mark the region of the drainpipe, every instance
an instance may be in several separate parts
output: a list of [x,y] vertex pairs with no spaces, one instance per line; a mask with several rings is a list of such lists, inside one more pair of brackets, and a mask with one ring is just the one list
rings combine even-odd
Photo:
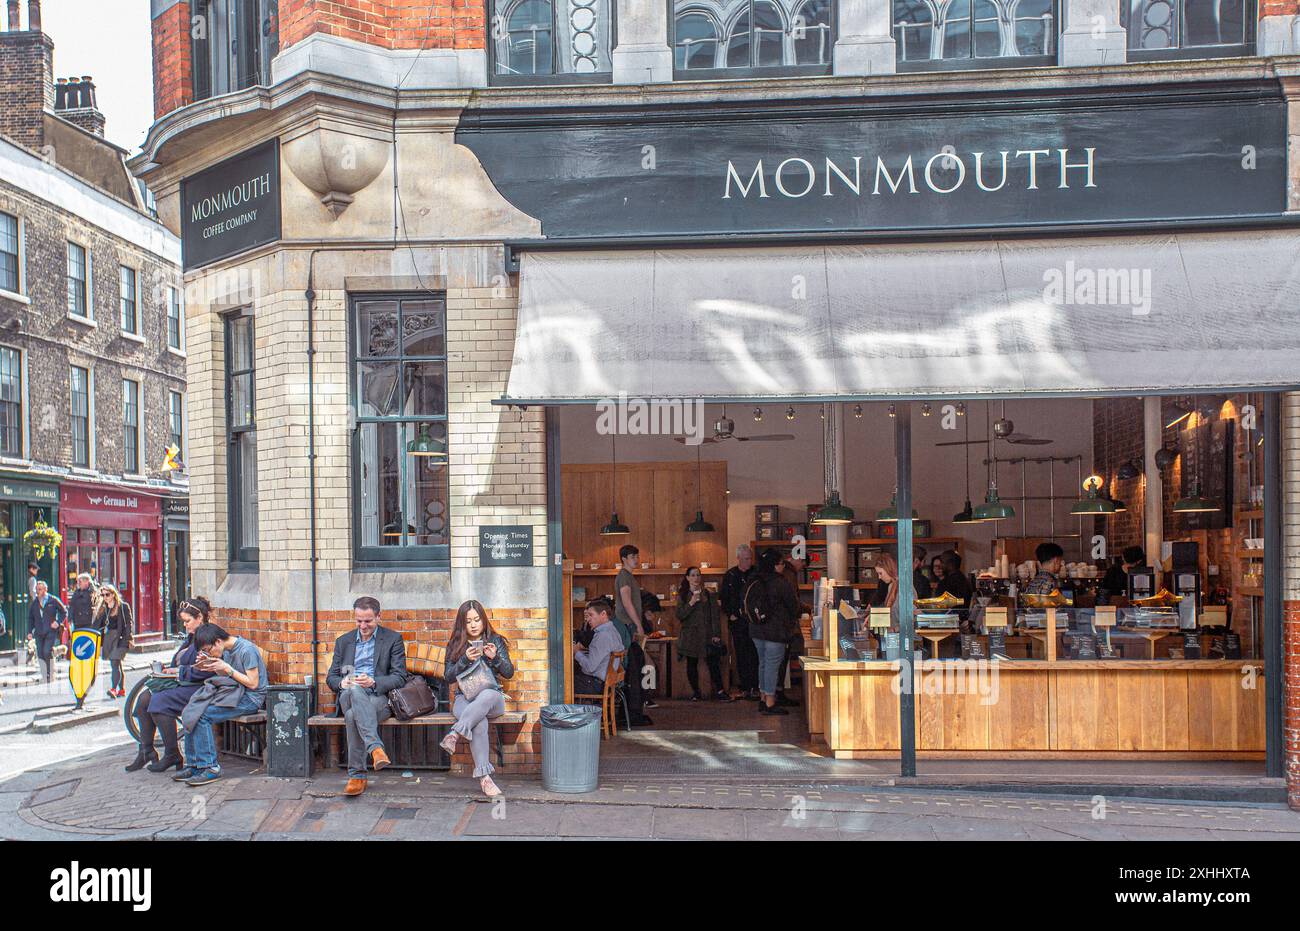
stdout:
[[316,351],[314,344],[314,310],[316,294],[314,290],[314,260],[318,250],[310,252],[307,287],[304,295],[307,303],[308,416],[308,426],[310,558],[312,685],[310,700],[311,713],[316,713],[317,699],[319,692],[319,646],[317,564],[318,559],[316,493],[316,472],[314,362]]
[[1145,549],[1148,564],[1157,569],[1160,565],[1163,536],[1163,484],[1161,472],[1155,462],[1155,455],[1163,446],[1162,404],[1160,397],[1148,396],[1143,398],[1144,465],[1145,479],[1144,499]]

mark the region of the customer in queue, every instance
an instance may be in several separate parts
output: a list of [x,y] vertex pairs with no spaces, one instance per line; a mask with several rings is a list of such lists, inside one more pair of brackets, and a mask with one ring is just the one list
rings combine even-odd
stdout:
[[798,630],[799,605],[796,590],[778,570],[783,557],[774,550],[766,550],[759,559],[758,573],[746,587],[744,599],[750,634],[759,657],[759,686],[762,699],[759,708],[760,713],[772,715],[784,715],[789,713],[777,703],[778,675],[789,642]]
[[748,545],[742,544],[736,550],[736,565],[731,567],[724,575],[720,587],[720,600],[723,613],[727,620],[735,659],[737,679],[742,698],[755,701],[759,700],[758,681],[758,655],[748,631],[748,622],[744,614],[743,597],[746,586],[755,573],[753,549]]
[[677,652],[686,662],[687,675],[692,691],[692,701],[703,701],[699,678],[699,660],[703,657],[708,667],[714,698],[720,701],[732,701],[723,683],[720,661],[725,652],[722,639],[721,622],[721,608],[718,595],[705,587],[700,569],[694,566],[688,568],[679,585],[676,613],[680,624]]

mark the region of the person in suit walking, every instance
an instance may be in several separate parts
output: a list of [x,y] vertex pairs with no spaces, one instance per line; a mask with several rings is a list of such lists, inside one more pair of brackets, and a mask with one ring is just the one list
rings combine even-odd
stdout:
[[34,587],[34,596],[29,606],[28,619],[29,628],[36,642],[38,656],[42,665],[44,681],[51,682],[53,677],[53,648],[60,638],[59,633],[67,618],[67,610],[63,603],[48,591],[48,584],[43,580],[38,580]]
[[337,708],[346,720],[349,778],[345,791],[347,796],[360,796],[367,787],[366,766],[368,758],[373,769],[377,771],[389,765],[390,761],[379,734],[379,723],[391,716],[387,701],[388,692],[403,685],[406,680],[405,644],[400,634],[380,625],[381,605],[374,597],[362,596],[354,602],[355,631],[345,634],[337,639],[326,683],[337,694]]

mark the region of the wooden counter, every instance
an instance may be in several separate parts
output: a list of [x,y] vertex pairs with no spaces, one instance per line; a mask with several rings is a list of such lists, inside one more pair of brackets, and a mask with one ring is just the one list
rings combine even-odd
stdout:
[[[917,751],[929,757],[999,756],[1029,758],[1153,758],[1252,759],[1263,758],[1265,696],[1261,660],[1078,661],[1004,660],[989,662],[927,660],[918,665],[916,676]],[[886,758],[896,756],[899,746],[897,664],[885,661],[834,662],[809,656],[804,661],[810,732],[840,758]]]

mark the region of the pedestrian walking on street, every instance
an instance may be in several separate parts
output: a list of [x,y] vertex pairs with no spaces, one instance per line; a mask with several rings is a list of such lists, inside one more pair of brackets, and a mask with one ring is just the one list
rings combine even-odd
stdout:
[[101,603],[94,625],[102,630],[102,653],[111,663],[111,684],[108,693],[110,697],[120,698],[125,697],[123,660],[131,645],[134,633],[133,619],[130,606],[122,601],[120,594],[113,585],[101,585]]
[[29,606],[28,627],[35,641],[37,654],[41,663],[44,682],[53,681],[53,652],[55,644],[59,641],[59,634],[67,618],[67,611],[60,599],[49,593],[47,583],[43,580],[37,580],[34,585],[34,596]]
[[[139,725],[140,743],[136,759],[124,768],[132,773],[147,765],[149,772],[163,772],[174,766],[178,770],[184,769],[178,736],[178,720],[189,699],[213,673],[197,668],[198,648],[194,641],[194,632],[210,620],[211,606],[205,598],[195,596],[181,602],[177,612],[187,636],[168,664],[146,680],[146,690],[136,703],[133,711]],[[160,736],[163,743],[163,753],[160,759],[155,751],[155,736]]]
[[70,621],[74,629],[92,628],[96,610],[95,593],[88,573],[81,573],[76,580],[76,586],[69,598],[67,606]]

